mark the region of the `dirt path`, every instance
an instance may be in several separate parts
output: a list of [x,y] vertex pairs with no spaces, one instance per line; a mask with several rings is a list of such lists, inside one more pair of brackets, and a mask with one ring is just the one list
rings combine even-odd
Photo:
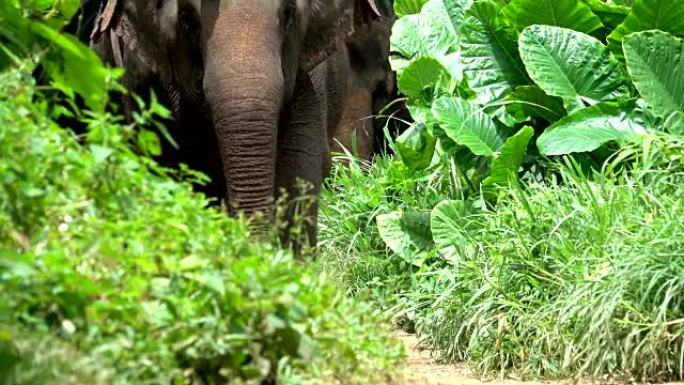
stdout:
[[[546,381],[542,382],[506,380],[484,381],[477,379],[466,366],[460,365],[444,365],[436,363],[428,351],[421,351],[418,347],[418,340],[415,336],[403,333],[396,334],[405,345],[408,356],[408,365],[405,376],[406,380],[404,385],[518,385],[569,385],[575,383],[571,381]],[[662,384],[665,385],[684,385],[682,382],[676,383]],[[594,383],[599,385],[600,381]]]

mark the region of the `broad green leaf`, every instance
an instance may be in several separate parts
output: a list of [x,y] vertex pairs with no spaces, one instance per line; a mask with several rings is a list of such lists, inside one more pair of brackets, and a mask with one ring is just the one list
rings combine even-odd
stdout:
[[586,104],[595,104],[602,101],[613,100],[629,96],[628,85],[624,74],[618,62],[598,40],[586,34],[559,27],[533,25],[525,29],[520,36],[519,50],[529,75],[547,94],[560,97],[564,100],[565,108],[570,112],[578,110]]
[[684,112],[684,41],[662,31],[646,31],[632,34],[624,38],[624,53],[628,71],[636,87],[644,99],[657,115],[666,117],[675,112]]
[[630,10],[627,6],[607,3],[602,0],[584,0],[591,9],[594,14],[600,18],[604,26],[609,30],[613,30],[624,21]]
[[453,78],[458,80],[462,77],[459,62],[459,31],[465,9],[472,0],[430,0],[422,8],[420,14],[412,14],[402,17],[394,23],[390,40],[392,54],[390,60],[393,69],[399,73],[414,59],[425,56],[431,57],[439,61],[449,72]]
[[389,248],[399,256],[406,261],[417,266],[421,265],[423,251],[430,247],[432,240],[430,225],[430,215],[427,213],[415,212],[394,212],[387,214],[378,215],[376,219],[380,236]]
[[390,41],[391,50],[394,54],[389,58],[393,69],[399,73],[414,59],[425,56],[435,58],[441,58],[455,51],[453,47],[454,41],[459,41],[446,11],[440,13],[432,11],[428,17],[427,13],[431,9],[426,9],[419,14],[408,15],[397,20],[393,26]]
[[566,115],[562,99],[546,94],[542,89],[537,86],[518,86],[510,95],[506,97],[506,106],[507,112],[520,122],[524,122],[532,118],[540,117],[550,122],[554,122]]
[[71,97],[75,92],[83,97],[86,104],[93,110],[103,110],[109,97],[106,86],[106,79],[108,75],[108,71],[103,65],[99,57],[88,47],[73,37],[59,32],[40,23],[32,23],[31,28],[34,32],[52,43],[46,59],[44,63],[55,87]]
[[519,57],[516,40],[517,34],[510,28],[497,20],[497,15],[500,9],[494,2],[490,1],[475,2],[472,7],[467,11],[461,39],[461,59],[464,73],[470,87],[476,94],[476,99],[478,103],[484,106],[500,101],[516,86],[529,83],[524,66]]
[[464,201],[457,201],[445,200],[434,207],[431,213],[431,230],[437,252],[443,256],[448,261],[454,263],[460,259],[460,254],[459,250],[468,244],[468,235],[460,225],[468,214]]
[[684,5],[681,0],[636,0],[624,22],[617,27],[608,37],[608,47],[617,55],[622,55],[622,50],[623,38],[631,33],[656,29],[680,36],[684,36]]
[[412,14],[416,14],[420,12],[420,11],[423,6],[428,0],[394,0],[394,10],[397,17],[401,17]]
[[396,139],[397,148],[404,164],[411,169],[423,169],[429,166],[433,157],[436,143],[436,139],[431,136],[426,130],[424,125],[415,123]]
[[410,98],[414,98],[430,102],[440,87],[444,91],[448,91],[448,81],[449,77],[446,70],[439,61],[430,57],[420,57],[408,65],[397,77],[397,84],[401,93]]
[[561,155],[579,152],[587,152],[595,150],[604,144],[613,141],[624,143],[647,132],[646,128],[641,125],[626,113],[614,107],[603,104],[598,104],[577,111],[557,122],[546,130],[537,140],[537,145],[541,153],[547,155]]
[[511,177],[516,178],[519,169],[526,155],[528,144],[534,133],[534,129],[529,126],[525,126],[514,135],[507,139],[499,155],[493,159],[492,163],[490,176],[483,181],[483,185],[507,185]]
[[478,244],[471,241],[473,233],[477,232],[482,227],[481,216],[475,215],[469,205],[463,201],[445,200],[434,207],[430,216],[432,235],[437,252],[453,265],[457,265],[461,261],[471,259],[475,256],[478,251]]
[[458,144],[466,146],[476,155],[492,155],[501,148],[503,142],[494,123],[491,118],[475,105],[463,99],[452,97],[442,97],[434,102],[432,110],[434,118],[449,138],[453,140]]
[[604,26],[601,21],[592,11],[588,6],[577,0],[511,0],[509,4],[503,8],[503,12],[510,21],[520,30],[534,24],[555,26],[562,27],[585,33],[590,33]]

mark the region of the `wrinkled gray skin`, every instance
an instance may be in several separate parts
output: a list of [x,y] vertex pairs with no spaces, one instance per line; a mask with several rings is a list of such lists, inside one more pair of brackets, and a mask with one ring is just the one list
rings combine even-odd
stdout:
[[[274,203],[281,191],[287,191],[291,203],[298,200],[297,178],[306,181],[313,187],[306,193],[318,197],[323,176],[329,164],[329,138],[339,119],[346,96],[347,67],[336,60],[326,60],[336,53],[344,55],[344,43],[354,31],[375,20],[377,15],[369,0],[119,0],[115,8],[111,0],[96,22],[91,44],[108,62],[123,65],[128,71],[123,85],[142,92],[152,85],[170,105],[177,123],[177,140],[183,148],[181,159],[187,156],[202,158],[203,169],[217,182],[208,189],[226,197],[231,213],[243,213],[255,219],[255,230],[264,230],[273,219]],[[317,202],[308,211],[308,236],[310,244],[315,244]]]
[[376,121],[374,117],[394,97],[395,85],[394,75],[389,64],[389,43],[391,27],[395,19],[392,0],[377,0],[376,4],[381,15],[378,19],[357,28],[341,50],[330,58],[329,61],[343,61],[347,68],[346,95],[342,108],[340,119],[336,126],[331,144],[331,151],[338,153],[350,152],[362,159],[369,161],[373,153],[373,146],[375,141]]

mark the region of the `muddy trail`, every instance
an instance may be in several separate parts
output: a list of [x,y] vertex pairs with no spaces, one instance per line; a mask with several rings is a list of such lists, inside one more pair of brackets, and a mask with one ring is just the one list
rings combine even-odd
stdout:
[[[485,384],[490,385],[565,385],[576,384],[573,380],[554,381],[529,381],[507,380],[481,380],[470,370],[463,364],[452,365],[448,364],[441,364],[436,361],[427,350],[422,350],[419,346],[419,340],[413,335],[398,332],[397,337],[402,341],[405,346],[407,354],[407,366],[404,372],[404,385],[481,385]],[[590,384],[617,384],[614,382],[600,381],[598,380]],[[684,385],[684,381],[675,383],[668,383],[662,385]]]

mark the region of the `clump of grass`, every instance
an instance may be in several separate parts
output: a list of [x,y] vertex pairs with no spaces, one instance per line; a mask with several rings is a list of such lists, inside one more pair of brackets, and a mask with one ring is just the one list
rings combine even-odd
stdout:
[[340,279],[346,288],[360,296],[371,298],[377,304],[384,308],[396,306],[403,308],[403,295],[411,287],[414,275],[419,269],[388,251],[377,230],[376,221],[377,215],[401,209],[429,210],[444,198],[455,194],[447,173],[440,168],[420,171],[411,170],[389,156],[377,156],[370,165],[350,158],[338,159],[322,195],[319,226],[319,247],[324,266]]
[[684,377],[684,218],[684,174],[681,169],[640,169],[633,172],[584,174],[576,163],[569,161],[559,170],[563,183],[537,182],[502,190],[495,209],[479,212],[464,220],[479,224],[467,235],[474,254],[465,257],[438,280],[452,282],[432,305],[423,309],[416,326],[426,342],[452,360],[466,360],[483,372],[516,373],[522,376],[578,377],[608,375],[641,380],[680,379]]
[[527,378],[550,377],[598,378],[606,376],[621,380],[658,381],[684,378],[684,193],[684,169],[682,159],[684,140],[655,138],[619,153],[599,171],[591,171],[569,158],[544,180],[530,179],[521,184],[499,190],[494,205],[465,203],[474,207],[470,215],[457,219],[466,233],[467,244],[459,260],[445,260],[435,249],[421,267],[409,266],[385,248],[373,220],[379,214],[395,211],[427,211],[444,199],[460,199],[451,187],[448,167],[416,172],[407,170],[389,158],[381,157],[367,169],[338,169],[328,191],[323,196],[324,235],[328,264],[349,287],[368,295],[397,314],[406,315],[426,344],[450,361],[466,361],[483,374]]

